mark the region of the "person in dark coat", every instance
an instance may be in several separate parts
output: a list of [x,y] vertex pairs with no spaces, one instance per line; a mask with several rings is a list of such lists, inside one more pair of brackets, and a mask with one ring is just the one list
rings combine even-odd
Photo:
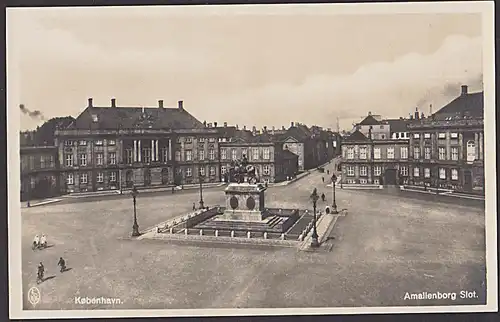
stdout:
[[65,261],[61,256],[58,263],[58,266],[60,266],[60,271],[61,273],[65,271],[66,270],[66,266]]
[[324,193],[322,193],[321,198],[323,202],[325,201],[326,197]]

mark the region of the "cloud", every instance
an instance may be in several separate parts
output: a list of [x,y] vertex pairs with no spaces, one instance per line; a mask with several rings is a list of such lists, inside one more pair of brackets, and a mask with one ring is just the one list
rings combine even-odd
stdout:
[[[482,39],[462,36],[449,36],[437,51],[430,55],[423,55],[411,53],[390,62],[379,62],[362,66],[351,75],[313,75],[301,84],[276,83],[228,97],[221,97],[211,102],[207,110],[218,109],[228,118],[236,120],[241,124],[245,123],[273,124],[276,119],[275,113],[286,116],[292,121],[301,120],[305,123],[334,127],[338,116],[342,121],[342,126],[349,126],[369,111],[388,117],[406,116],[418,106],[428,113],[428,104],[432,103],[435,109],[445,104],[460,93],[460,85],[467,84],[474,90],[482,89]],[[263,108],[269,112],[272,108],[273,113],[259,113],[249,114],[241,111],[256,109]]]

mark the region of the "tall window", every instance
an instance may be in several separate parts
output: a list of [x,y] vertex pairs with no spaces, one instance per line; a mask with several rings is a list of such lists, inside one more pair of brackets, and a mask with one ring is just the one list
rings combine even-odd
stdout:
[[237,150],[233,148],[231,151],[231,159],[233,160],[237,160]]
[[205,151],[203,150],[199,150],[199,160],[202,161],[205,159]]
[[248,160],[250,157],[248,153],[248,150],[245,148],[244,147],[241,151],[241,157],[242,159],[244,155]]
[[187,150],[186,152],[185,150],[185,160],[188,161],[192,161],[192,152],[191,150]]
[[175,151],[175,161],[181,161],[181,151]]
[[97,181],[98,183],[102,183],[104,180],[104,174],[102,172],[98,172],[100,173],[97,173]]
[[226,173],[226,168],[227,170],[226,166],[221,166],[221,173],[224,174]]
[[87,155],[85,154],[80,154],[79,157],[79,165],[82,166],[86,166],[87,164]]
[[415,159],[419,159],[420,157],[420,147],[414,147],[413,154],[413,158]]
[[439,160],[445,160],[446,158],[446,151],[444,147],[439,147],[438,152],[439,152],[438,155]]
[[128,164],[132,164],[134,160],[133,159],[133,150],[129,148],[130,149],[126,149],[126,163]]
[[221,149],[221,159],[225,160],[226,158],[227,160],[227,149]]
[[354,148],[350,147],[347,150],[347,159],[354,159]]
[[415,167],[413,170],[413,176],[415,177],[419,177],[420,173],[419,169],[420,170],[418,167]]
[[74,183],[74,175],[72,173],[68,173],[66,179],[66,183],[69,185],[73,185]]
[[73,165],[73,155],[71,154],[66,154],[65,157],[65,163],[67,167],[72,167]]
[[162,160],[162,162],[166,163],[168,160],[168,149],[167,147],[163,147],[161,150]]
[[401,166],[400,169],[401,175],[404,176],[408,176],[408,167],[406,166]]
[[458,180],[458,170],[456,169],[452,169],[451,172],[451,179],[454,180]]
[[96,146],[102,146],[103,145],[103,141],[101,140],[96,140],[95,143]]
[[470,140],[468,141],[467,142],[467,162],[471,162],[475,160],[476,159],[475,146],[475,142],[471,140]]
[[270,159],[270,149],[268,148],[264,148],[263,153],[263,159],[268,160]]
[[381,159],[381,150],[378,146],[377,148],[374,148],[374,159]]
[[109,181],[112,182],[116,182],[116,172],[112,171],[114,172],[110,172],[110,174]]
[[451,159],[455,161],[457,161],[459,159],[459,155],[458,148],[456,147],[452,147],[451,150]]
[[263,167],[263,171],[264,175],[270,175],[270,166],[268,165],[264,165]]
[[459,138],[458,137],[458,133],[454,132],[456,133],[450,133],[450,138],[455,139]]
[[418,133],[414,133],[413,137],[416,139],[419,139],[420,138],[420,134]]
[[360,152],[359,157],[361,159],[366,159],[367,157],[367,148],[365,147],[360,147],[359,154]]
[[115,165],[116,163],[116,152],[110,152],[109,155],[109,162],[111,165]]
[[408,157],[408,147],[405,146],[400,148],[401,159],[407,159]]
[[103,155],[103,153],[97,153],[96,156],[96,164],[99,165],[103,165],[104,160]]
[[150,163],[151,161],[151,148],[144,148],[142,151],[142,161],[145,163]]
[[80,140],[78,143],[78,145],[82,146],[86,146],[87,145],[87,141],[85,140]]
[[186,168],[186,175],[187,177],[191,177],[192,175],[192,169],[190,168]]
[[211,160],[215,160],[215,150],[213,149],[209,149],[209,159]]
[[374,176],[380,176],[381,174],[381,166],[375,166],[374,169]]
[[352,166],[348,166],[347,169],[347,175],[350,176],[354,176],[355,174],[354,167]]
[[88,175],[87,173],[83,173],[81,174],[80,175],[80,184],[87,184],[88,182]]
[[259,149],[257,148],[253,148],[252,151],[252,160],[258,160],[259,158]]
[[209,169],[209,175],[211,176],[215,176],[216,172],[215,167],[211,166]]
[[108,145],[111,146],[116,145],[116,141],[114,139],[110,139],[109,141],[108,139]]
[[192,138],[190,137],[186,137],[185,140],[186,143],[192,143]]
[[387,150],[387,158],[390,159],[394,159],[394,147],[388,147]]
[[46,156],[45,155],[41,155],[43,156],[40,156],[40,168],[43,168],[41,169],[45,168],[45,160]]
[[425,133],[424,136],[425,139],[430,139],[431,138],[431,134],[429,133]]
[[429,147],[425,147],[424,150],[424,158],[426,159],[430,159],[431,157],[431,148]]
[[205,174],[205,167],[200,167],[199,169],[199,173],[201,176],[205,176],[206,172]]
[[72,146],[73,145],[73,141],[71,140],[66,140],[64,143],[65,146]]
[[360,176],[367,176],[367,167],[365,166],[361,166],[360,169]]
[[438,139],[446,139],[446,133],[438,133]]
[[439,178],[442,179],[446,179],[446,170],[443,168],[439,168]]
[[424,177],[426,178],[430,178],[430,168],[425,168],[424,171]]

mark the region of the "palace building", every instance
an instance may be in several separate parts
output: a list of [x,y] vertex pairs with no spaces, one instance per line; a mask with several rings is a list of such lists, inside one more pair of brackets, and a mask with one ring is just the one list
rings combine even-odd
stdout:
[[131,188],[133,186],[160,186],[185,184],[202,182],[216,182],[220,180],[219,165],[218,131],[203,124],[184,109],[183,101],[179,101],[176,108],[165,108],[161,99],[156,107],[118,107],[114,98],[109,107],[94,106],[92,98],[88,98],[88,105],[72,124],[55,132],[55,141],[58,151],[58,159],[60,163],[60,180],[63,192],[76,192]]
[[53,146],[20,146],[20,153],[21,193],[21,201],[28,200],[41,199],[58,195],[60,191],[59,176],[57,153],[57,147]]

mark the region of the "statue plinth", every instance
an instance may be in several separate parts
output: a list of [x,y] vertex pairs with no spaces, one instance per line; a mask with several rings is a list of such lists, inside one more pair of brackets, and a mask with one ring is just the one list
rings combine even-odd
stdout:
[[239,183],[240,184],[232,183],[225,189],[226,201],[226,209],[220,217],[221,220],[256,222],[260,222],[264,219],[265,213],[265,202],[264,193],[266,189],[263,185],[259,184]]

